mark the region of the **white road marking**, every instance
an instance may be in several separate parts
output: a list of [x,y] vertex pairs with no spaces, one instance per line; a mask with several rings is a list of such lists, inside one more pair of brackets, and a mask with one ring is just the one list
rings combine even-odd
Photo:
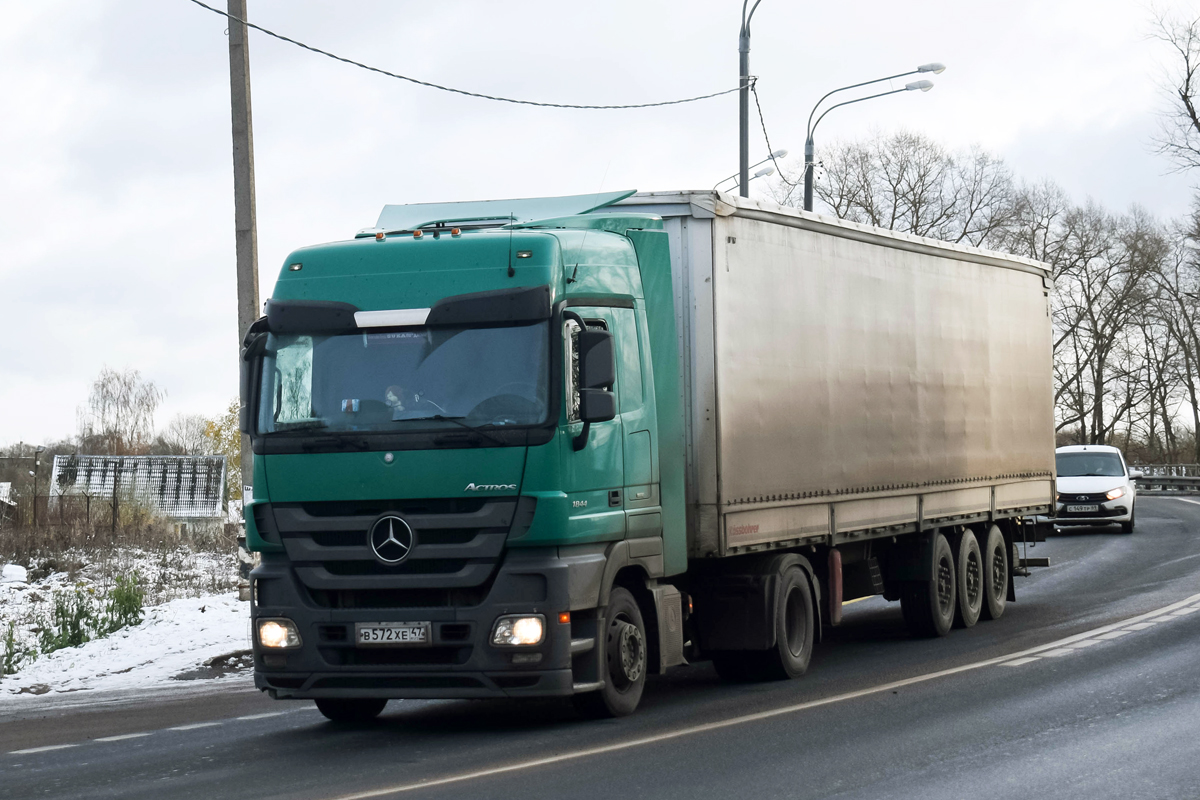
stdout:
[[24,754],[31,754],[57,750],[68,748],[77,747],[75,742],[70,744],[66,744],[52,745],[18,750],[10,751],[9,755]]
[[1105,640],[1118,638],[1134,632],[1129,630],[1119,630],[1117,631],[1113,631],[1102,634],[1096,637],[1098,639],[1105,639]]
[[256,720],[280,716],[290,712],[284,711],[277,712],[270,712],[252,715],[237,717],[236,720],[243,721]]
[[188,731],[208,727],[221,725],[222,723],[218,721],[212,722],[204,722],[172,727],[166,730],[179,731]]
[[1190,503],[1200,505],[1200,501],[1188,499],[1189,498],[1176,497],[1172,497],[1168,499],[1173,499],[1178,501]]
[[486,777],[529,770],[534,768],[606,754],[792,714],[811,709],[881,693],[993,665],[1007,665],[1017,660],[1043,654],[1090,638],[1103,638],[1105,634],[1197,602],[1200,598],[1199,593],[1184,600],[1122,622],[1108,625],[1023,651],[854,691],[759,712],[674,730],[640,738],[489,768],[421,781],[337,796],[332,800],[362,800],[404,793],[426,788],[460,783]]
[[1070,655],[1078,651],[1073,647],[1064,647],[1044,652],[1040,654],[1043,657],[1060,657]]
[[1095,645],[1100,643],[1100,641],[1096,639],[1087,639],[1075,643],[1069,646],[1070,648],[1077,649],[1083,648]]
[[1004,662],[999,666],[1012,667],[1016,667],[1039,660],[1041,660],[1037,657],[1027,657]]
[[1142,622],[1125,626],[1124,629],[1128,631],[1136,631],[1145,629],[1153,626],[1156,622],[1146,621],[1147,622]]
[[1174,612],[1172,612],[1172,616],[1178,617],[1183,616],[1200,611],[1200,608],[1194,607],[1180,609]]
[[151,732],[141,732],[139,733],[133,733],[93,739],[96,742],[111,742],[151,736]]

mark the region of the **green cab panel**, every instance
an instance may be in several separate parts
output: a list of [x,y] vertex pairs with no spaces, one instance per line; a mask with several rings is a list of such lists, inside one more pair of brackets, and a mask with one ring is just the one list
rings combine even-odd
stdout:
[[393,461],[388,464],[385,452],[364,452],[267,455],[263,457],[271,500],[276,503],[330,501],[502,496],[515,496],[520,493],[527,447],[480,447],[433,450],[392,451]]

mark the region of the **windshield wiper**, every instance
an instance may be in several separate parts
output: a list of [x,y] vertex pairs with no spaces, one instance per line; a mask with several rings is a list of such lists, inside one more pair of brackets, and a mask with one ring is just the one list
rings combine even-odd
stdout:
[[302,441],[300,447],[308,453],[316,449],[351,449],[365,451],[370,449],[369,443],[364,439],[359,439],[341,436],[326,436]]
[[286,432],[298,430],[307,430],[324,428],[328,427],[328,423],[324,420],[307,420],[288,423],[276,423],[276,432]]
[[476,427],[463,422],[464,417],[455,417],[439,414],[428,417],[418,418],[424,420],[430,420],[451,422],[471,432],[488,439],[498,445],[504,446],[505,442],[498,438]]

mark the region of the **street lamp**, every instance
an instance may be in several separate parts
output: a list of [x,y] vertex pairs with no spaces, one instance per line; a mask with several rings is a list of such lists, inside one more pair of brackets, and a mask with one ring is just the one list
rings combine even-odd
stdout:
[[37,491],[38,477],[37,473],[40,467],[40,455],[45,451],[45,447],[38,445],[35,450],[35,468],[32,473],[33,479],[33,526],[37,528]]
[[941,74],[946,68],[943,64],[935,62],[922,65],[911,71],[846,86],[830,91],[819,100],[810,113],[805,144],[804,185],[804,210],[813,211],[812,195],[813,191],[814,151],[813,137],[816,127],[828,112],[842,106],[906,91],[918,90],[926,93],[933,87],[933,83],[927,79],[906,84],[903,88],[880,93],[833,105],[827,109],[813,123],[813,117],[823,102],[833,94],[844,91],[912,75],[924,73]]
[[749,169],[749,122],[748,111],[750,82],[749,67],[750,32],[750,21],[761,0],[756,0],[747,15],[747,10],[750,0],[744,0],[741,27],[739,34],[739,59],[740,79],[739,102],[739,183],[741,196],[749,197]]
[[[748,168],[756,167],[769,161],[773,161],[787,157],[789,151],[785,149],[779,149],[774,151],[766,158],[749,166]],[[740,174],[735,174],[719,181],[713,186],[714,191],[720,184],[732,179],[738,178]],[[750,178],[751,180],[756,177],[761,177],[761,175],[757,174]]]

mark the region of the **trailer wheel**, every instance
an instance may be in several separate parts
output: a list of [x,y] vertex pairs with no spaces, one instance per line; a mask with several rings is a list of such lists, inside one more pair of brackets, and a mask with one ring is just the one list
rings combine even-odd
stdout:
[[799,677],[806,673],[812,653],[814,632],[814,613],[813,600],[807,577],[801,568],[793,565],[784,570],[780,577],[775,613],[776,647],[766,653],[763,678],[781,680]]
[[929,580],[909,581],[904,584],[901,597],[902,611],[906,623],[913,636],[924,638],[947,635],[954,621],[957,598],[954,561],[951,549],[945,537],[941,532],[936,532],[932,543],[933,555]]
[[598,643],[604,650],[605,671],[603,689],[573,696],[573,701],[578,711],[585,716],[595,718],[627,716],[636,710],[643,692],[648,667],[646,630],[640,610],[632,594],[624,587],[613,587],[605,616],[604,634]]
[[981,617],[986,620],[1000,618],[1005,611],[1007,600],[1009,565],[1009,552],[1002,534],[998,526],[992,525],[987,532],[982,549],[984,589],[984,601],[981,608]]
[[323,698],[314,700],[318,710],[328,719],[335,722],[360,723],[369,721],[375,718],[382,712],[388,701],[384,698]]
[[956,607],[954,627],[968,628],[974,625],[979,619],[984,599],[983,564],[982,555],[974,532],[967,528],[960,538],[957,556],[955,560],[958,600]]

